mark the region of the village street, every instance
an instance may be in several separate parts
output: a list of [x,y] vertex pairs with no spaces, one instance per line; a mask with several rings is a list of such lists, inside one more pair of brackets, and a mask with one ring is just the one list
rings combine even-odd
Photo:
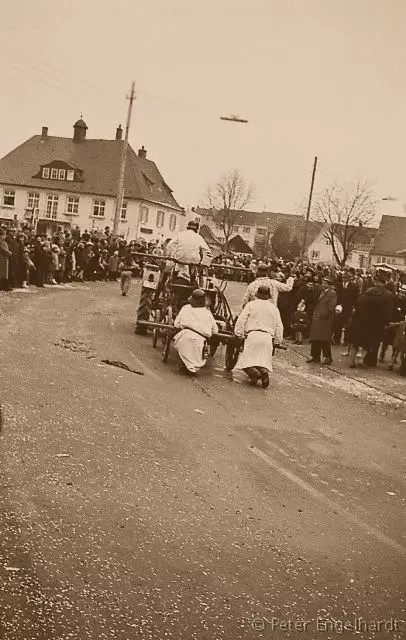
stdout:
[[[179,375],[173,351],[166,366],[152,347],[151,337],[133,334],[140,283],[134,282],[128,299],[120,296],[118,283],[99,283],[0,295],[0,638],[6,640],[119,639],[232,640],[262,638],[401,638],[405,631],[406,549],[404,520],[406,397],[406,379],[386,372],[349,372],[341,359],[330,369],[306,365],[302,351],[277,352],[270,388],[266,391],[248,386],[242,376],[225,373],[222,349],[196,380]],[[229,284],[229,300],[238,308],[243,285]],[[123,362],[140,374],[103,364],[105,359]]]

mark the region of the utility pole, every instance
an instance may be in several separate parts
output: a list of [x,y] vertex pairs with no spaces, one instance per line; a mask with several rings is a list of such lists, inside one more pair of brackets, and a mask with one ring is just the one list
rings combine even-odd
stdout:
[[302,256],[305,255],[307,239],[308,231],[308,224],[310,215],[311,207],[313,192],[315,177],[316,170],[318,158],[315,157],[314,161],[312,177],[308,204],[305,223],[303,243],[302,250]]
[[130,95],[129,98],[129,103],[126,128],[125,133],[125,138],[123,144],[119,178],[114,221],[112,233],[113,237],[117,237],[122,208],[124,197],[124,183],[126,162],[128,145],[128,139],[133,105],[135,98],[135,82],[132,82]]

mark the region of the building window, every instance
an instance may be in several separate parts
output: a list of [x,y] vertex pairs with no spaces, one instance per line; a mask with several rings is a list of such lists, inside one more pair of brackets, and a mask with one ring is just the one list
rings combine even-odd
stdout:
[[127,207],[128,203],[124,201],[123,201],[121,209],[121,220],[126,220],[127,218]]
[[65,180],[66,176],[66,170],[64,169],[59,169],[58,174],[58,179],[61,180]]
[[250,234],[250,227],[243,227],[243,233],[246,234]]
[[148,207],[146,206],[141,206],[141,210],[140,221],[141,223],[146,224],[148,223],[149,211]]
[[13,190],[4,190],[3,197],[3,206],[8,207],[14,207],[15,205],[15,191]]
[[163,211],[159,211],[157,212],[156,225],[158,227],[162,227],[164,226],[165,214]]
[[28,199],[27,208],[31,210],[39,208],[39,200],[40,194],[38,193],[28,193]]
[[232,233],[238,234],[239,230],[239,226],[233,226],[232,229]]
[[51,219],[56,219],[57,215],[58,201],[58,196],[56,195],[48,195],[47,200],[46,218]]
[[74,214],[78,214],[79,210],[79,197],[68,197],[67,200],[67,212],[70,213]]
[[315,250],[314,249],[311,253],[311,259],[314,260],[315,260],[319,259],[320,255],[320,252]]
[[51,179],[58,179],[58,169],[56,168],[52,168],[51,171]]
[[42,170],[42,177],[46,179],[48,179],[50,175],[50,169],[48,167],[44,167]]
[[69,181],[73,181],[74,179],[74,170],[67,170],[67,180]]
[[169,228],[172,232],[173,231],[176,229],[176,214],[172,214],[170,215]]
[[105,213],[105,201],[103,200],[94,200],[93,203],[93,216],[98,217],[104,217]]
[[266,229],[264,228],[258,228],[257,230],[257,234],[260,235],[265,235],[266,231]]
[[326,246],[331,246],[331,241],[328,239],[326,239]]

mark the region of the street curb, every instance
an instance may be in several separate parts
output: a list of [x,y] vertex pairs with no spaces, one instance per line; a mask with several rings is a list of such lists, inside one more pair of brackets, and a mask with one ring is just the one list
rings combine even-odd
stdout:
[[[330,365],[324,365],[325,368],[330,370],[339,375],[353,380],[365,386],[378,392],[393,398],[397,400],[404,401],[404,396],[399,395],[395,392],[390,392],[379,388],[365,381],[365,379],[356,377],[352,375],[345,373],[338,369]],[[296,349],[289,346],[288,350],[293,352],[305,359],[307,359],[307,356]]]

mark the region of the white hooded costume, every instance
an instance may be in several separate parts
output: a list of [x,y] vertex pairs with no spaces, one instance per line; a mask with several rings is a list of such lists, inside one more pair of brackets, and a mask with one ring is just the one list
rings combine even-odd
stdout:
[[244,347],[243,351],[240,355],[235,369],[245,369],[251,367],[262,367],[272,372],[273,342],[274,337],[277,343],[283,342],[283,326],[279,311],[275,304],[269,300],[265,299],[256,299],[247,303],[241,312],[237,320],[234,331],[237,336],[245,339]]
[[182,361],[190,372],[195,373],[206,364],[206,359],[203,358],[203,349],[206,339],[210,338],[213,334],[218,332],[218,326],[210,310],[205,307],[194,307],[190,304],[186,304],[180,311],[175,319],[174,324],[175,328],[183,329],[174,337],[174,345]]

